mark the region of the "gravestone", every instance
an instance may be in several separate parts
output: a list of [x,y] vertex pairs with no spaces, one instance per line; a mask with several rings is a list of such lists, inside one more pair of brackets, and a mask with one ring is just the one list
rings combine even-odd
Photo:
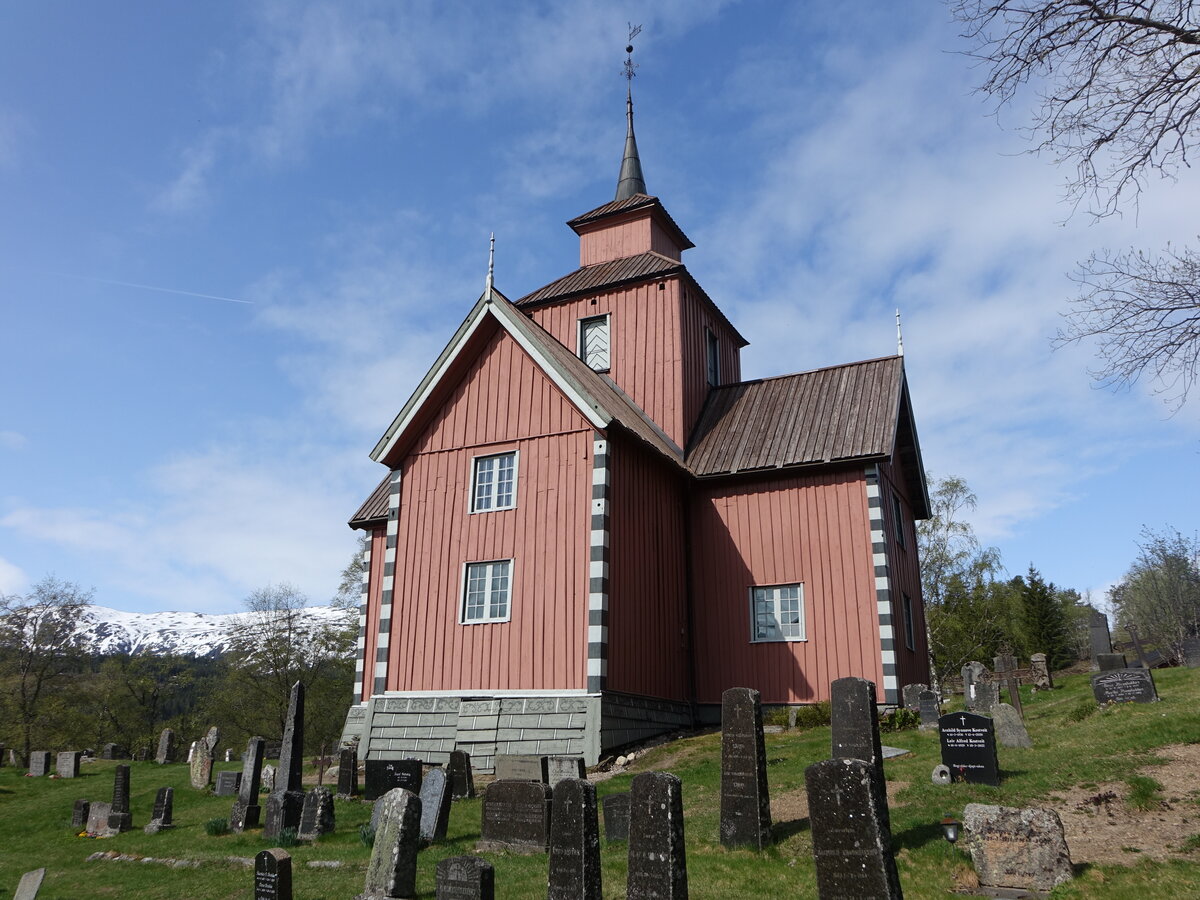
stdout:
[[220,731],[218,727],[212,725],[204,738],[193,745],[193,752],[190,756],[190,782],[192,787],[198,790],[207,790],[211,781],[215,749],[220,737]]
[[874,772],[874,789],[877,795],[877,806],[885,826],[891,826],[886,798],[886,784],[876,708],[876,687],[874,683],[860,678],[840,678],[831,683],[831,719],[832,739],[831,758],[838,759],[844,758],[861,759],[871,764]]
[[477,846],[480,851],[491,852],[507,849],[522,853],[545,852],[549,845],[552,791],[549,786],[540,782],[520,781],[494,781],[486,788],[482,804],[481,839]]
[[113,833],[109,831],[108,821],[112,808],[111,804],[106,802],[90,802],[86,830],[89,835],[109,836]]
[[450,753],[448,769],[452,800],[470,799],[475,796],[471,758],[467,752],[462,750],[454,750]]
[[163,787],[158,790],[152,814],[152,819],[143,829],[146,834],[154,834],[173,827],[173,787]]
[[352,748],[342,748],[339,752],[337,798],[342,799],[350,799],[358,795],[358,764],[356,751]]
[[45,875],[45,868],[40,868],[23,874],[14,896],[14,900],[36,900]]
[[1112,653],[1111,638],[1107,616],[1098,610],[1093,610],[1089,622],[1089,629],[1093,670],[1099,669],[1098,656]]
[[283,740],[268,740],[265,749],[265,759],[270,760],[279,760],[282,754]]
[[255,858],[254,885],[254,900],[292,900],[292,861],[290,855],[280,847],[260,851]]
[[[0,742],[0,767],[3,767],[5,758],[5,753],[6,745],[2,742]],[[9,752],[11,755],[11,750]]]
[[1016,657],[1009,654],[1004,654],[994,658],[997,685],[1003,681],[1007,689],[1009,701],[1019,716],[1023,717],[1023,710],[1019,690],[1019,682],[1016,675],[1017,665]]
[[565,778],[586,779],[586,767],[582,757],[574,756],[547,756],[546,760],[547,782],[552,788],[556,786],[558,782]]
[[688,891],[681,784],[677,776],[660,772],[637,774],[631,782],[628,854],[627,900],[687,900]]
[[108,822],[109,830],[119,833],[132,829],[132,815],[130,809],[130,765],[123,764],[115,767],[114,778],[113,798]]
[[576,778],[563,778],[553,787],[547,900],[602,900],[599,832],[595,786],[585,780]]
[[1000,700],[999,685],[990,678],[976,682],[975,687],[976,693],[975,697],[974,710],[982,715],[990,715]]
[[265,742],[261,737],[256,736],[249,739],[243,758],[243,770],[241,774],[238,798],[232,806],[230,816],[230,830],[236,833],[258,826],[261,819],[261,807],[259,803],[260,784],[262,777]]
[[1107,653],[1105,654],[1098,654],[1095,658],[1096,665],[1099,671],[1114,671],[1128,668],[1126,656],[1121,653]]
[[304,796],[301,818],[297,835],[299,839],[307,841],[315,840],[322,835],[333,832],[335,828],[334,796],[331,790],[324,786],[318,786]]
[[145,746],[140,746],[135,752],[133,756],[134,761],[143,762],[149,758],[149,748]]
[[1200,637],[1193,636],[1185,639],[1182,646],[1183,654],[1183,664],[1189,668],[1200,668]]
[[1103,671],[1092,674],[1091,680],[1094,697],[1098,703],[1121,703],[1126,702],[1145,703],[1158,701],[1158,697],[1151,670],[1138,668]]
[[415,896],[416,864],[420,840],[421,803],[419,797],[404,788],[395,788],[378,800],[382,810],[366,875],[364,891],[356,900],[384,900],[388,898],[407,898]]
[[100,758],[106,760],[130,759],[130,755],[127,749],[121,745],[114,743],[106,743],[102,748]]
[[949,768],[954,780],[995,786],[999,784],[999,771],[993,722],[986,716],[964,712],[948,713],[941,717],[938,724],[942,764]]
[[746,688],[730,688],[722,694],[721,790],[719,831],[721,844],[728,848],[745,847],[761,850],[771,843],[771,818],[760,695],[758,691]]
[[261,772],[261,790],[268,794],[272,793],[275,788],[276,778],[278,770],[276,766],[267,764],[262,767]]
[[446,858],[438,862],[436,869],[436,891],[435,900],[495,900],[494,867],[487,861],[475,856],[458,856]]
[[921,692],[928,689],[928,684],[906,684],[902,690],[902,699],[904,708],[913,711],[919,711],[919,699]]
[[494,774],[495,780],[518,781],[531,781],[548,783],[547,756],[529,755],[497,754],[494,758]]
[[77,832],[86,828],[89,816],[90,802],[85,799],[78,799],[74,802],[72,817],[72,829]]
[[891,846],[891,837],[874,788],[875,777],[872,765],[861,759],[835,758],[812,764],[805,772],[819,897],[876,898],[900,900],[902,894]]
[[242,778],[242,773],[234,771],[222,771],[217,773],[214,795],[219,796],[233,796],[238,794]]
[[299,829],[304,799],[302,781],[305,687],[298,680],[291,688],[279,768],[274,791],[268,797],[263,835],[266,840],[275,839],[284,829]]
[[1008,704],[999,703],[993,711],[993,725],[996,739],[998,744],[1007,748],[1030,749],[1033,745],[1022,719],[1015,709]]
[[364,764],[364,799],[371,802],[397,788],[402,788],[419,795],[422,779],[423,763],[417,759],[404,759],[398,760],[367,760]]
[[1030,658],[1033,682],[1034,686],[1039,690],[1047,690],[1053,688],[1053,682],[1051,674],[1049,670],[1046,654],[1042,653],[1033,653]]
[[920,730],[926,730],[936,728],[941,714],[937,693],[931,690],[922,690],[919,697],[918,708],[920,716]]
[[65,751],[57,754],[56,761],[56,773],[59,778],[74,778],[79,777],[81,753],[80,751]]
[[422,842],[426,844],[444,840],[446,836],[452,802],[446,773],[440,768],[434,768],[423,779],[419,795],[421,802],[420,834]]
[[961,668],[960,673],[962,677],[963,685],[964,699],[968,709],[974,709],[977,683],[988,674],[986,667],[978,661],[971,661]]
[[981,886],[1040,891],[1050,891],[1073,877],[1073,869],[1060,818],[1053,809],[1005,807],[972,803],[965,806],[964,817],[967,846]]
[[602,803],[605,837],[606,843],[627,842],[629,834],[630,796],[628,792],[622,792],[604,797]]
[[155,758],[155,762],[160,765],[174,763],[176,758],[175,734],[173,730],[169,728],[165,728],[160,734],[158,745]]
[[51,766],[51,751],[31,751],[29,765],[29,775],[39,777],[49,775]]

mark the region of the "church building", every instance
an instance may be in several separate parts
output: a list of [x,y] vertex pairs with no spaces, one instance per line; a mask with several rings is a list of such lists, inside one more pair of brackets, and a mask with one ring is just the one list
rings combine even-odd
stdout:
[[370,454],[388,471],[349,523],[367,533],[354,700],[342,739],[358,738],[360,759],[405,758],[445,763],[452,749],[468,750],[477,769],[490,772],[495,753],[580,754],[590,766],[608,751],[663,732],[719,721],[721,694],[731,686],[755,688],[767,705],[802,705],[828,700],[831,680],[854,675],[877,683],[879,704],[899,704],[902,685],[928,681],[927,647],[914,521],[929,516],[929,502],[902,356],[885,357],[750,381],[741,380],[743,337],[688,271],[682,255],[694,245],[643,181],[630,100],[626,144],[614,199],[567,222],[581,241],[578,268],[514,301],[488,286]]

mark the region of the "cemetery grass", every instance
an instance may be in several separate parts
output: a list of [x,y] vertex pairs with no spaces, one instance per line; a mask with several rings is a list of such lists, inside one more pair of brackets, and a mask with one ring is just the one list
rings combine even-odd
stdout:
[[[1140,856],[1133,865],[1076,864],[1076,880],[1057,889],[1055,900],[1149,896],[1200,896],[1200,794],[1194,781],[1184,790],[1155,776],[1159,747],[1200,743],[1200,670],[1175,669],[1155,672],[1162,703],[1118,706],[1074,721],[1071,714],[1091,692],[1087,675],[1068,677],[1054,691],[1023,695],[1027,724],[1035,745],[1032,750],[999,749],[1002,785],[932,785],[929,773],[940,760],[936,732],[883,732],[883,743],[913,752],[885,763],[898,868],[906,898],[946,897],[957,887],[972,885],[967,854],[945,842],[939,823],[947,813],[960,819],[967,802],[1055,807],[1053,797],[1147,777],[1163,784],[1162,798],[1184,812],[1187,822],[1163,840],[1169,845],[1163,862]],[[131,800],[135,830],[108,840],[75,837],[69,825],[74,799],[110,800],[115,762],[85,762],[80,779],[25,778],[19,770],[0,768],[0,896],[11,896],[24,870],[47,867],[41,900],[135,896],[155,900],[195,897],[236,900],[252,896],[252,870],[228,858],[248,858],[279,842],[263,840],[261,829],[211,838],[203,828],[210,819],[227,817],[234,797],[216,797],[190,788],[186,764],[131,763]],[[720,736],[713,732],[666,744],[639,757],[625,773],[597,784],[599,797],[628,789],[634,773],[669,770],[683,780],[689,884],[692,898],[778,896],[817,897],[803,774],[807,766],[829,755],[830,728],[819,727],[765,736],[776,843],[762,854],[719,846]],[[296,900],[348,898],[361,892],[369,853],[359,839],[359,826],[369,820],[370,805],[355,801],[336,801],[337,831],[313,844],[292,847]],[[433,898],[435,863],[446,856],[472,853],[479,836],[481,800],[453,804],[448,840],[419,854],[418,897]],[[482,853],[495,867],[498,898],[533,898],[546,896],[546,856]],[[602,843],[604,896],[624,897],[626,845]],[[158,835],[143,835],[158,787],[175,787],[175,828]],[[155,862],[85,861],[96,850],[201,862],[198,868],[171,868]],[[308,868],[313,860],[341,862],[340,868]],[[215,769],[241,770],[231,762]]]

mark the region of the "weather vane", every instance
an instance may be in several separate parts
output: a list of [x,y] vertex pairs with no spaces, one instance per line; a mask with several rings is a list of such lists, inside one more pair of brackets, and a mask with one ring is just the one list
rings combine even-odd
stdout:
[[626,23],[629,24],[628,42],[626,49],[628,56],[624,63],[623,74],[630,83],[636,75],[636,68],[638,68],[638,64],[634,63],[631,55],[634,49],[632,43],[633,39],[639,35],[642,29],[642,25],[634,26],[630,23]]

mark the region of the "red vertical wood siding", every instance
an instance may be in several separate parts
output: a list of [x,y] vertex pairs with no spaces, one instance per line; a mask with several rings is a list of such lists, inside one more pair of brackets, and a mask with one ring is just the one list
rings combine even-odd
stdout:
[[[718,703],[724,690],[735,685],[759,689],[765,703],[810,702],[828,699],[831,680],[846,676],[864,677],[882,685],[881,652],[864,472],[851,470],[798,477],[756,480],[735,485],[700,485],[692,505],[692,578],[698,702]],[[803,582],[807,641],[751,643],[750,587]]]
[[[474,361],[450,397],[404,459],[388,679],[389,690],[468,690],[569,689],[586,687],[587,607],[587,556],[591,479],[591,427],[506,333],[497,332]],[[512,558],[510,621],[491,624],[459,625],[464,563]],[[468,513],[472,459],[475,455],[518,449],[517,508],[478,514]]]
[[[896,629],[895,638],[897,672],[901,686],[912,683],[929,683],[928,648],[915,528],[911,504],[908,497],[905,474],[897,454],[893,454],[892,462],[879,465],[880,483],[884,514],[893,620]],[[902,594],[907,594],[912,601],[914,638],[912,650],[907,647],[905,636],[902,600]],[[900,498],[902,509],[902,523],[895,522],[895,510],[891,500],[893,493]],[[898,527],[903,528],[904,538],[902,547],[896,538]]]
[[607,221],[597,227],[584,231],[580,236],[580,263],[581,267],[641,254],[649,250],[656,252],[675,260],[680,260],[682,251],[675,238],[664,229],[648,215],[642,214],[640,218],[626,221]]
[[720,384],[736,383],[741,380],[740,363],[740,347],[728,326],[710,306],[696,297],[694,289],[681,284],[682,335],[684,364],[681,380],[683,417],[689,437],[697,421],[710,389],[707,379],[707,346],[706,329],[717,335]]
[[668,699],[687,700],[686,530],[684,488],[679,475],[628,441],[610,441],[610,582],[607,685],[608,689]]

